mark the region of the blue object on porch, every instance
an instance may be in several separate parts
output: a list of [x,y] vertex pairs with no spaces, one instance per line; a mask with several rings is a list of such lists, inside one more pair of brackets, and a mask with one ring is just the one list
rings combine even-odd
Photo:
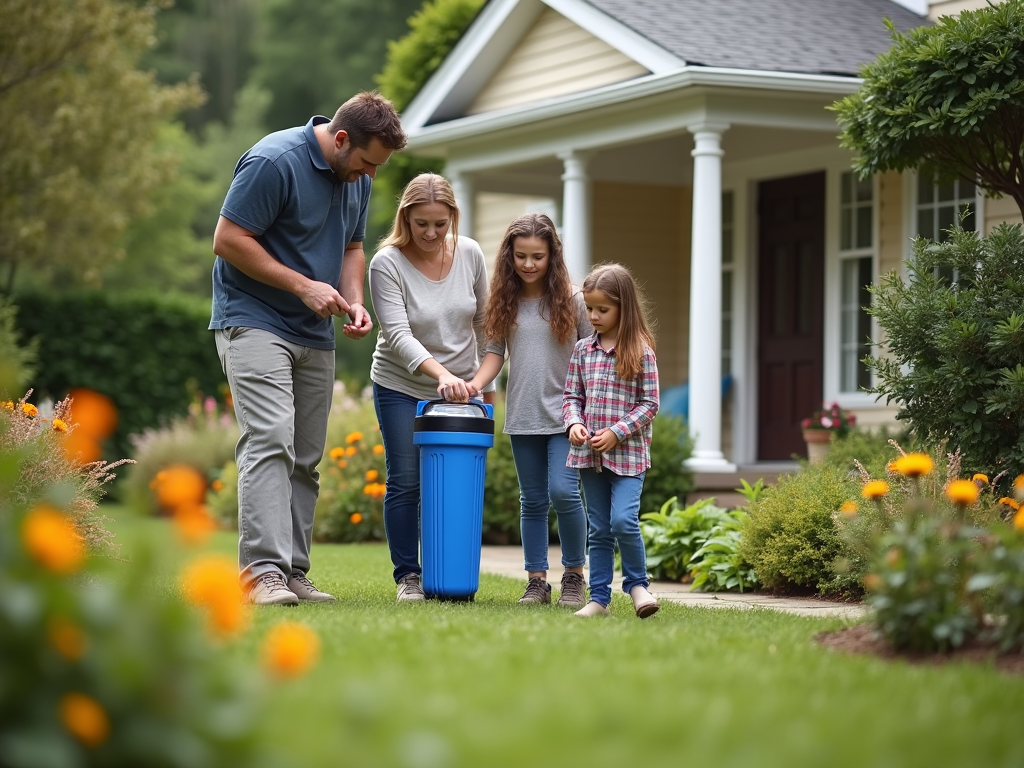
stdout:
[[[689,386],[688,381],[669,388],[660,394],[660,412],[665,412],[673,415],[680,416],[688,422],[689,400]],[[721,380],[722,399],[724,400],[728,393],[732,382],[732,376],[727,374]]]

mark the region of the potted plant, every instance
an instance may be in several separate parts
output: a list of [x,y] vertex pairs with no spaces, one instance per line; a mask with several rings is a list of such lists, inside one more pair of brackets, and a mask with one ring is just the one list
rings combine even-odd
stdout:
[[809,417],[802,420],[801,425],[804,439],[807,445],[808,460],[812,463],[818,463],[824,458],[833,434],[844,437],[854,425],[856,421],[855,415],[842,410],[838,403],[823,403],[821,408],[817,410]]

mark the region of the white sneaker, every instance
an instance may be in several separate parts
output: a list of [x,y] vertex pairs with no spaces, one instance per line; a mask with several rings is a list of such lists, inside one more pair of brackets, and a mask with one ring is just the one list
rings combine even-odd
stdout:
[[425,594],[422,588],[421,583],[420,575],[415,573],[407,573],[398,580],[397,587],[397,601],[420,601],[425,600]]
[[294,572],[289,579],[287,585],[289,590],[295,594],[299,599],[312,602],[335,602],[336,598],[332,595],[318,590],[314,584],[302,572]]
[[574,615],[581,618],[606,617],[611,614],[608,608],[594,601],[590,601],[581,609],[575,612]]
[[282,574],[276,570],[262,574],[256,578],[250,586],[247,595],[247,601],[254,605],[298,605],[299,597],[289,589]]
[[633,601],[635,612],[637,617],[642,619],[647,618],[653,615],[658,611],[660,607],[656,598],[643,586],[637,585],[630,590],[630,595]]

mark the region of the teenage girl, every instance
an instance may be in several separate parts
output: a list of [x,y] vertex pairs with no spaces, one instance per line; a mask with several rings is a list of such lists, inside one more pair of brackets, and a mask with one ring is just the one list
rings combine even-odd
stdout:
[[659,611],[658,603],[648,590],[645,550],[639,527],[639,506],[645,473],[649,466],[653,420],[659,408],[658,376],[653,339],[644,311],[643,298],[630,272],[619,264],[608,264],[596,267],[583,282],[583,297],[595,334],[578,342],[573,350],[564,391],[563,420],[572,446],[567,464],[580,470],[589,523],[590,601],[574,615],[582,617],[604,616],[609,614],[616,542],[622,555],[623,591],[631,596],[637,617],[645,618]]
[[485,326],[488,342],[480,369],[468,384],[473,394],[492,380],[502,368],[507,350],[509,361],[505,430],[509,434],[521,493],[521,531],[528,582],[520,604],[551,603],[551,585],[547,582],[549,530],[548,519],[549,506],[556,511],[564,570],[557,605],[581,609],[585,603],[585,581],[583,575],[586,541],[586,520],[579,489],[579,472],[566,464],[570,446],[562,422],[562,399],[566,371],[576,340],[592,333],[580,291],[572,285],[564,260],[561,241],[549,216],[531,212],[511,222],[501,242],[490,287]]

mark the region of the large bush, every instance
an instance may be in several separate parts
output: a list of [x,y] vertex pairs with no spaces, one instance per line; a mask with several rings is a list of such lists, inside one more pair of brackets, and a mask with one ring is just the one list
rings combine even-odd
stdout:
[[640,513],[658,512],[665,501],[673,496],[685,499],[687,494],[695,488],[693,476],[683,464],[692,454],[693,442],[682,418],[662,412],[654,419],[651,449],[651,466],[646,474],[641,499]]
[[1024,469],[1024,234],[1020,225],[1003,225],[986,238],[958,229],[951,230],[947,241],[939,244],[920,238],[915,241],[907,278],[891,272],[870,289],[873,295],[871,311],[885,332],[882,354],[870,360],[877,382],[872,391],[901,406],[897,418],[907,421],[919,443],[932,446],[945,443],[962,454],[964,467],[972,471],[1002,473],[1011,478]]

